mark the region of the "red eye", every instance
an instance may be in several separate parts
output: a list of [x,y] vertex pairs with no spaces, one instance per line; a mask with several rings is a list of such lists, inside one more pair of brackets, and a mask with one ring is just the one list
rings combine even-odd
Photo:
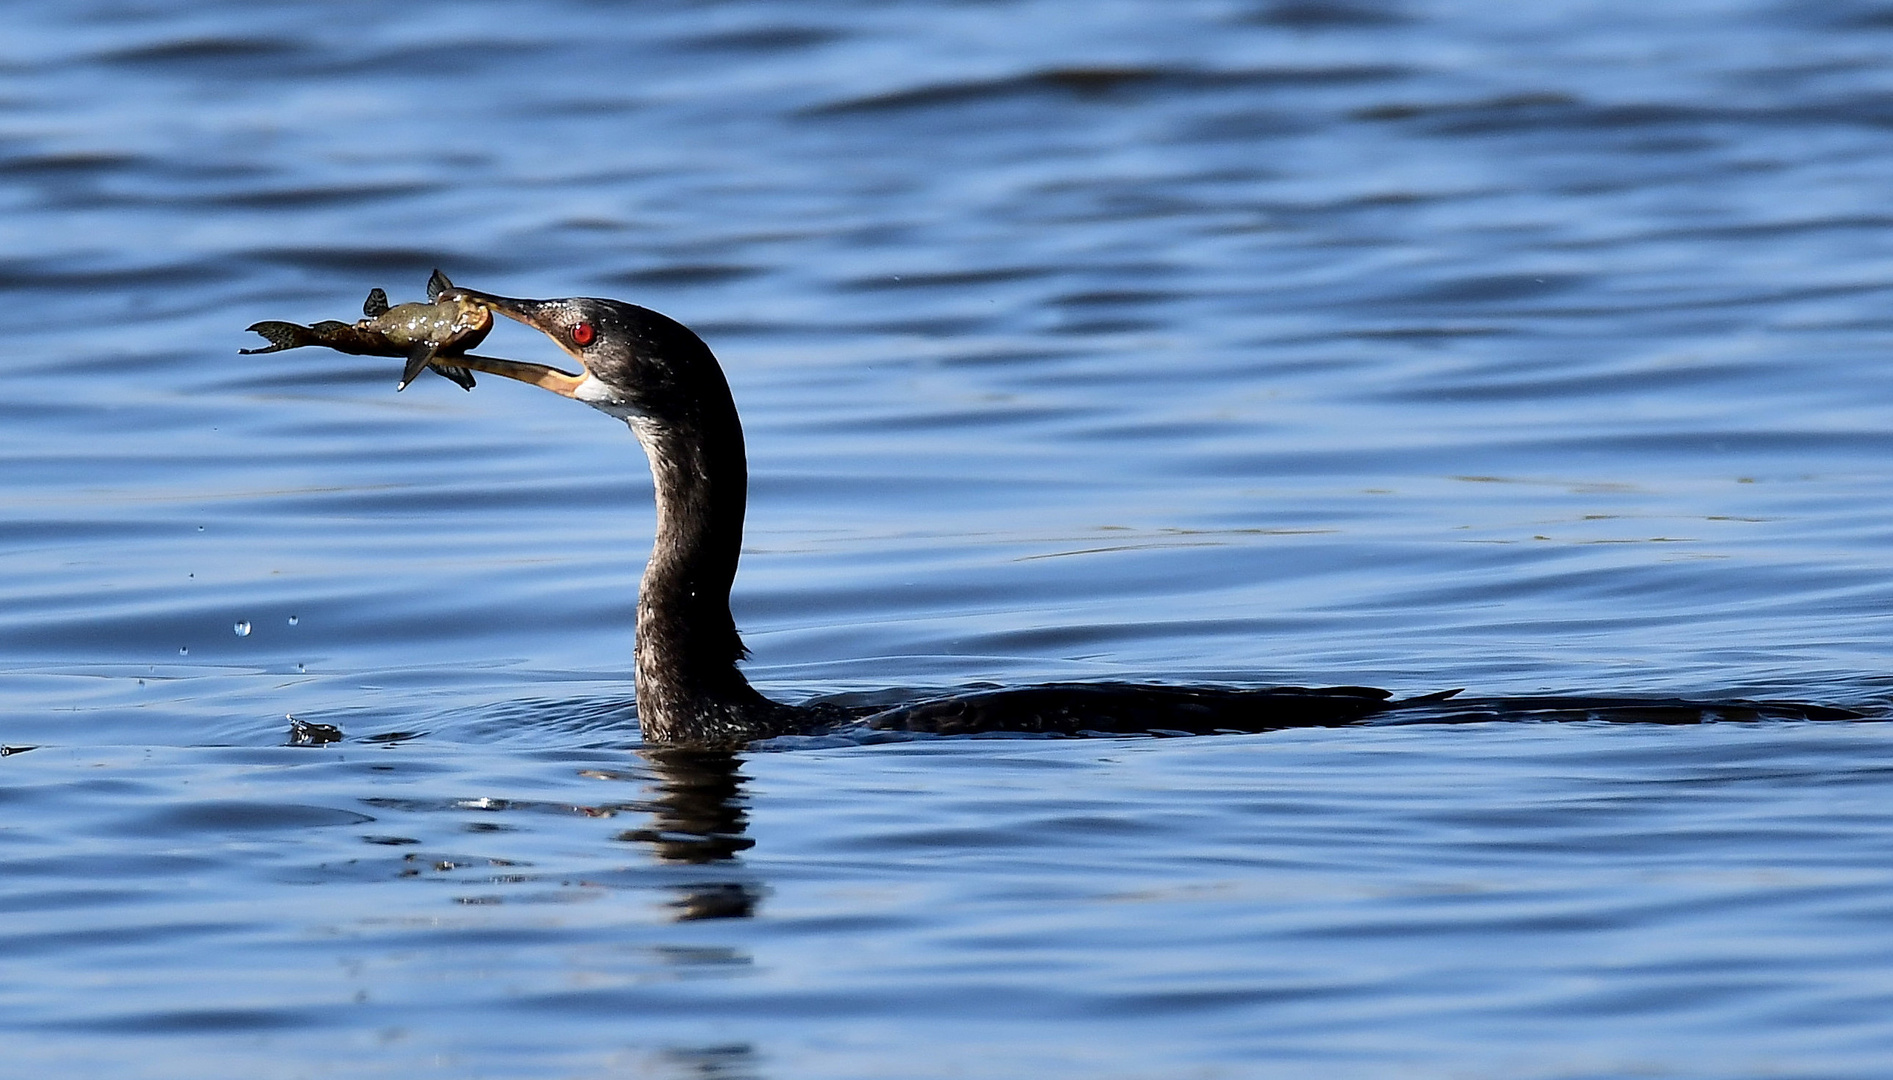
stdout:
[[592,324],[588,322],[581,322],[571,327],[570,336],[574,343],[581,347],[589,345],[595,338],[595,330]]

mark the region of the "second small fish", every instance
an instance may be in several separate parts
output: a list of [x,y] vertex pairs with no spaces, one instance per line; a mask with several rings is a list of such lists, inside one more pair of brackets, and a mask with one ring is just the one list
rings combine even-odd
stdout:
[[398,389],[404,389],[426,367],[470,391],[476,385],[472,372],[446,361],[476,346],[489,334],[494,321],[490,310],[470,301],[438,299],[453,283],[437,269],[428,282],[429,301],[390,306],[383,289],[372,289],[363,307],[364,318],[356,322],[325,321],[309,326],[277,321],[258,322],[248,328],[269,340],[269,347],[240,350],[245,355],[268,353],[306,346],[320,346],[355,355],[404,356],[407,360]]

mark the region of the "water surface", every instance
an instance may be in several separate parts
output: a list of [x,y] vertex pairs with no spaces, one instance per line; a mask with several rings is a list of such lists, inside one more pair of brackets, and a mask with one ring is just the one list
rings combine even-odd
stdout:
[[[649,477],[623,427],[566,401],[487,378],[470,395],[431,377],[396,396],[397,362],[310,351],[243,359],[252,320],[348,318],[371,285],[416,299],[430,270],[507,295],[615,295],[696,327],[724,361],[749,433],[753,496],[736,605],[755,683],[779,698],[1087,678],[1374,684],[1401,691],[1773,696],[1884,710],[1893,573],[1886,191],[1893,190],[1893,10],[1877,3],[1118,2],[638,4],[520,4],[15,5],[0,20],[0,745],[0,827],[1,1017],[18,1075],[212,1076],[1882,1076],[1891,1052],[1886,731],[1869,724],[1420,726],[1188,740],[940,741],[693,758],[640,750],[628,719],[631,610],[651,525]],[[508,325],[482,351],[548,360],[549,346]],[[345,733],[330,746],[288,747],[289,714]]]

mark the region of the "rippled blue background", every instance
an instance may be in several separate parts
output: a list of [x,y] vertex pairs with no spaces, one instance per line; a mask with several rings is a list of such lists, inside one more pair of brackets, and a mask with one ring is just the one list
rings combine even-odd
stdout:
[[[1372,683],[1400,690],[1772,695],[1883,709],[1893,591],[1888,191],[1893,191],[1893,4],[1382,1],[533,3],[11,4],[0,24],[0,744],[41,748],[0,759],[0,1018],[18,1075],[667,1077],[1884,1076],[1893,1057],[1888,736],[1879,725],[1425,727],[1133,743],[926,742],[683,762],[639,751],[625,717],[634,588],[651,528],[648,475],[623,427],[561,399],[489,378],[471,395],[433,378],[395,395],[396,362],[309,351],[245,359],[252,320],[348,318],[371,285],[412,300],[435,265],[467,285],[519,296],[616,295],[696,327],[722,356],[748,427],[754,492],[737,605],[758,685],[778,696],[1094,677]],[[336,747],[285,748],[285,713],[345,730]],[[508,325],[482,351],[549,360],[546,343]]]

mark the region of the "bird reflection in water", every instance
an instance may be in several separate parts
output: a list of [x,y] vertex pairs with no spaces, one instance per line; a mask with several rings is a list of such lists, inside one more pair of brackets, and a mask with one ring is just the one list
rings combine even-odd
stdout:
[[[745,835],[747,817],[739,758],[731,752],[661,747],[637,751],[651,766],[656,792],[647,805],[654,819],[651,827],[622,831],[614,839],[647,845],[662,862],[679,865],[736,868],[738,854],[752,847],[755,841]],[[763,892],[754,882],[732,875],[684,882],[671,887],[680,895],[671,904],[679,921],[750,917]]]
[[691,1048],[679,1048],[665,1051],[660,1061],[682,1080],[753,1080],[757,1075],[757,1054],[750,1044],[731,1044]]

